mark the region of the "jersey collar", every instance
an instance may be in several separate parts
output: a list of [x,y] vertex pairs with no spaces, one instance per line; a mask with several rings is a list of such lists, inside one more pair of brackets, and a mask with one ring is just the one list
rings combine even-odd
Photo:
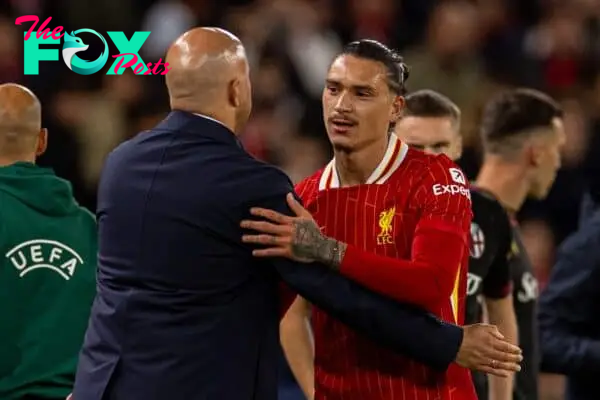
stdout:
[[[384,156],[369,178],[367,179],[366,184],[384,184],[389,178],[399,167],[402,163],[408,151],[408,146],[399,139],[395,134],[391,134]],[[340,187],[339,175],[336,168],[334,158],[325,167],[320,179],[319,186],[319,190],[333,189]]]

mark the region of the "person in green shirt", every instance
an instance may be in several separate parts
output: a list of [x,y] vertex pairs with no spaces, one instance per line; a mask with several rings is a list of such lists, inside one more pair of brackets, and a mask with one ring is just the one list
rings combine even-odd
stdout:
[[41,127],[41,105],[36,96],[27,88],[14,84],[2,84],[0,90],[0,400],[66,399],[72,389],[79,352],[88,322],[89,314],[96,290],[97,227],[94,216],[75,202],[70,183],[56,176],[52,170],[35,165],[36,158],[45,151],[47,144],[47,131]]

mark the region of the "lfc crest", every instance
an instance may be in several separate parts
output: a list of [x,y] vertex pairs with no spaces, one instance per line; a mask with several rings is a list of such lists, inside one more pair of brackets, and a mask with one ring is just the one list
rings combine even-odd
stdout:
[[380,213],[379,222],[379,226],[381,230],[377,237],[377,245],[392,244],[393,242],[392,232],[393,226],[393,220],[395,213],[395,207],[391,208]]

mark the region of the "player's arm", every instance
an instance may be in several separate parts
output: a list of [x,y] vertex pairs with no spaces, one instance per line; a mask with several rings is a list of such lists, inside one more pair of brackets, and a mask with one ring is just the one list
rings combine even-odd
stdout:
[[[463,175],[447,158],[438,157],[430,166],[428,173],[422,180],[416,191],[412,203],[420,210],[421,215],[414,232],[410,259],[401,259],[376,255],[353,245],[343,245],[344,255],[339,265],[332,264],[332,268],[339,268],[340,273],[378,292],[401,301],[409,302],[429,308],[437,308],[441,301],[445,301],[452,296],[457,288],[457,284],[461,269],[468,268],[464,263],[468,249],[468,239],[472,213],[471,208],[470,193]],[[452,174],[461,174],[453,177]]]
[[[410,305],[399,304],[365,288],[318,263],[301,264],[296,261],[278,257],[268,259],[285,284],[305,299],[355,330],[398,353],[423,363],[435,369],[444,370],[455,360],[463,337],[463,331],[460,327],[445,323],[423,310]],[[285,191],[274,196],[261,199],[256,203],[273,210],[277,210],[284,215],[292,214],[285,201]]]
[[557,255],[557,259],[545,290],[541,293],[539,307],[540,346],[542,358],[541,367],[543,372],[571,375],[599,376],[600,372],[600,340],[590,333],[590,328],[598,319],[597,309],[600,298],[598,294],[598,282],[600,282],[600,265],[598,261],[600,242],[597,231],[586,232],[581,230],[562,244]]
[[301,388],[308,399],[313,398],[314,388],[314,347],[312,339],[310,322],[311,306],[306,300],[298,295],[280,323],[280,339],[287,360],[291,370]]
[[[443,370],[454,360],[462,366],[501,375],[507,370],[516,370],[521,356],[518,348],[505,342],[494,327],[481,325],[468,326],[463,328],[442,322],[422,309],[408,304],[402,304],[378,294],[342,276],[333,269],[321,263],[310,262],[302,264],[289,258],[289,243],[290,226],[275,226],[278,232],[286,231],[285,236],[258,235],[258,240],[242,240],[245,244],[260,243],[280,243],[284,240],[288,245],[271,250],[266,256],[284,282],[299,295],[354,330],[397,353],[427,365],[434,369]],[[308,221],[317,226],[311,218],[294,218],[291,207],[298,207],[306,212],[289,194],[287,204],[284,194],[292,191],[291,184],[275,186],[281,176],[271,174],[251,182],[252,193],[261,193],[262,197],[253,200],[252,205],[268,210],[284,219]],[[325,246],[322,251],[333,254],[328,246],[338,243],[327,239],[319,243]],[[249,227],[253,230],[247,215],[241,223],[242,228]],[[254,256],[264,250],[250,245]],[[495,368],[490,367],[492,360],[500,361]]]
[[[399,304],[391,299],[386,298],[363,287],[319,263],[301,263],[281,257],[273,257],[265,259],[275,270],[284,283],[297,294],[358,332],[402,355],[409,357],[439,370],[445,370],[456,357],[463,338],[463,330],[457,326],[445,323],[423,310],[410,305]],[[275,173],[273,168],[264,168],[261,174],[249,177],[247,181],[253,200],[247,205],[243,205],[245,216],[250,217],[248,211],[253,206],[266,208],[284,216],[292,216],[293,212],[286,201],[286,193],[292,192],[292,186],[287,177],[281,173]],[[245,244],[250,249],[257,251],[257,246]],[[240,231],[240,238],[246,232]]]
[[[255,251],[256,256],[283,256],[301,260],[313,260],[327,265],[333,270],[379,293],[397,300],[411,303],[431,309],[439,307],[440,302],[450,298],[457,286],[460,269],[468,267],[461,264],[464,260],[467,249],[471,212],[470,195],[463,176],[447,158],[439,157],[433,161],[427,174],[416,189],[413,200],[414,206],[420,210],[421,215],[413,236],[411,259],[400,259],[378,255],[324,236],[308,212],[298,204],[290,204],[299,218],[294,219],[266,209],[253,210],[253,214],[267,219],[277,224],[259,221],[245,221],[243,226],[265,233],[261,235],[247,235],[244,240],[248,242],[275,246],[270,248]],[[460,173],[455,182],[451,175],[454,171]]]
[[400,259],[375,255],[352,245],[347,246],[340,268],[342,274],[364,284],[371,289],[401,301],[406,301],[429,308],[437,308],[441,301],[447,301],[457,289],[457,284],[461,269],[468,268],[464,263],[468,249],[468,239],[471,217],[471,208],[470,193],[463,175],[447,157],[437,157],[431,164],[426,175],[421,181],[413,197],[412,204],[420,209],[421,215],[414,232],[410,259]]
[[[500,299],[494,299],[486,298],[486,305],[488,312],[489,323],[496,326],[508,342],[513,344],[518,345],[518,335],[517,324],[512,299],[512,294]],[[489,400],[511,400],[513,396],[514,374],[508,377],[500,377],[491,375],[489,378]]]
[[[518,330],[512,295],[512,285],[510,265],[510,256],[512,241],[512,235],[509,218],[499,204],[497,208],[485,210],[474,209],[474,220],[482,230],[485,243],[485,250],[494,252],[491,265],[488,272],[483,281],[483,294],[490,324],[496,325],[508,342],[518,345]],[[507,378],[489,376],[489,400],[511,400],[513,396],[514,375]],[[471,259],[474,263],[478,259]]]

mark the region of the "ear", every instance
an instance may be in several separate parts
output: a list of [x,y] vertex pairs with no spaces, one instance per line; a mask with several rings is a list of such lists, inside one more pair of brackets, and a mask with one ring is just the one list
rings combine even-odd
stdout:
[[543,160],[544,154],[542,146],[532,143],[530,143],[526,148],[527,159],[529,166],[536,168],[540,166]]
[[236,108],[240,107],[241,103],[241,83],[238,78],[235,78],[229,82],[228,89],[228,99],[229,103],[232,107]]
[[393,100],[391,112],[390,116],[390,120],[391,122],[395,122],[399,120],[402,114],[403,109],[405,105],[405,100],[403,96],[395,96]]
[[45,152],[47,148],[48,138],[48,132],[46,128],[42,128],[39,133],[38,136],[38,142],[36,152],[36,157],[38,157],[45,153]]

